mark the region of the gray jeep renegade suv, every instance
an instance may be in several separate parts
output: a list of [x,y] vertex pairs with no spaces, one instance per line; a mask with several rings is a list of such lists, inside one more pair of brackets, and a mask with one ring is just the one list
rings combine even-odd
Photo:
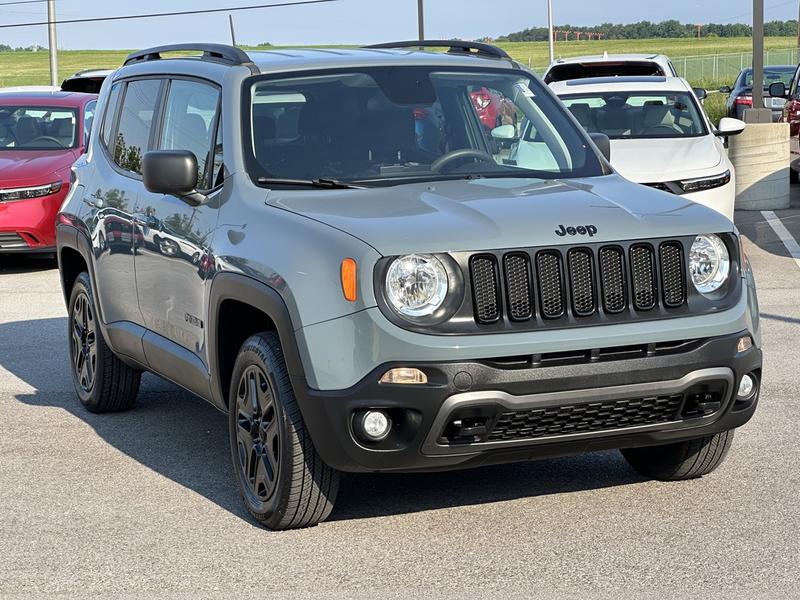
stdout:
[[755,412],[761,377],[760,331],[754,281],[733,223],[714,211],[675,195],[634,185],[615,174],[598,147],[608,147],[601,135],[592,140],[539,80],[496,47],[462,42],[424,42],[423,46],[447,47],[447,53],[418,50],[419,41],[348,50],[293,50],[245,53],[233,47],[200,44],[161,47],[134,54],[103,85],[89,151],[74,165],[72,187],[58,218],[58,255],[68,313],[71,368],[78,397],[89,411],[127,410],[134,404],[142,371],[153,371],[228,413],[231,454],[241,494],[253,517],[274,530],[313,525],[331,513],[341,471],[412,471],[450,469],[617,448],[639,473],[667,481],[708,474],[721,463],[738,428]]

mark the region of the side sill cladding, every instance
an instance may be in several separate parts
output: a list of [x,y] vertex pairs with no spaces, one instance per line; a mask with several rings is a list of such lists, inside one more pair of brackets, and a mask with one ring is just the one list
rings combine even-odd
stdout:
[[236,273],[220,273],[213,278],[209,300],[208,331],[209,364],[211,377],[211,391],[214,404],[223,409],[226,408],[227,389],[223,389],[224,384],[222,376],[219,354],[220,337],[219,320],[222,304],[227,300],[237,301],[248,305],[260,311],[272,320],[278,333],[287,367],[294,390],[303,389],[305,385],[305,372],[303,368],[294,333],[294,329],[288,309],[283,299],[275,289],[255,279]]

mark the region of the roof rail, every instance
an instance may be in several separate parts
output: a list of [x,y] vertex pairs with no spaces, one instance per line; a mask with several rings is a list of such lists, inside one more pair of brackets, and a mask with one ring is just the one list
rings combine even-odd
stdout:
[[248,55],[240,49],[230,45],[207,43],[186,43],[160,46],[151,48],[130,54],[123,63],[124,65],[162,59],[161,54],[166,52],[199,51],[203,53],[200,59],[226,62],[235,65],[243,65],[253,62]]
[[507,59],[512,58],[503,50],[495,46],[486,43],[455,40],[416,40],[412,41],[405,41],[384,43],[366,46],[365,48],[374,49],[395,49],[406,48],[443,47],[448,48],[448,53],[459,54],[463,54],[487,57]]

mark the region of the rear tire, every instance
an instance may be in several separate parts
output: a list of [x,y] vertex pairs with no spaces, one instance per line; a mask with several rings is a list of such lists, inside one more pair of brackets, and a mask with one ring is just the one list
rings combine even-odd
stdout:
[[116,412],[130,409],[134,405],[138,392],[142,372],[128,366],[116,357],[105,341],[99,326],[99,317],[97,313],[89,277],[85,271],[78,275],[72,289],[69,303],[68,324],[70,368],[76,392],[82,404],[90,411],[96,413]]
[[648,478],[664,481],[676,481],[698,478],[713,472],[725,459],[734,437],[734,429],[705,437],[678,443],[660,446],[624,449],[620,451],[630,465],[640,474]]
[[272,530],[283,530],[314,526],[329,516],[338,491],[339,473],[324,463],[315,448],[296,401],[277,334],[270,332],[252,336],[243,344],[234,366],[229,397],[229,434],[233,464],[241,496],[250,514],[263,525]]
[[796,184],[800,183],[800,173],[797,172],[794,168],[790,167],[790,183],[792,184]]

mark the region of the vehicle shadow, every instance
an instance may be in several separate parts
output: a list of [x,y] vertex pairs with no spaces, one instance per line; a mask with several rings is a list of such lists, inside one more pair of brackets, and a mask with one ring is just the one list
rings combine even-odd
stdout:
[[[762,250],[775,256],[787,258],[792,258],[791,254],[767,221],[761,211],[755,210],[736,210],[735,215],[735,223],[741,234]],[[783,224],[796,239],[800,238],[800,185],[795,184],[790,186],[790,208],[783,210],[773,211]]]
[[50,255],[44,255],[0,254],[0,276],[6,275],[46,271],[59,268],[56,259]]
[[[85,410],[75,396],[67,366],[66,317],[0,324],[0,366],[34,389],[33,393],[15,395],[16,400],[30,406],[58,408],[85,422],[108,444],[148,468],[197,493],[243,519],[251,521],[239,500],[231,467],[225,416],[210,405],[173,385],[151,375],[144,376],[138,403],[133,411],[98,416]],[[481,468],[453,472],[422,474],[348,474],[343,477],[339,499],[331,520],[349,520],[410,513],[452,507],[513,500],[520,498],[631,484],[643,481],[624,462],[616,451],[597,454]],[[30,340],[29,344],[21,345],[13,340]]]

